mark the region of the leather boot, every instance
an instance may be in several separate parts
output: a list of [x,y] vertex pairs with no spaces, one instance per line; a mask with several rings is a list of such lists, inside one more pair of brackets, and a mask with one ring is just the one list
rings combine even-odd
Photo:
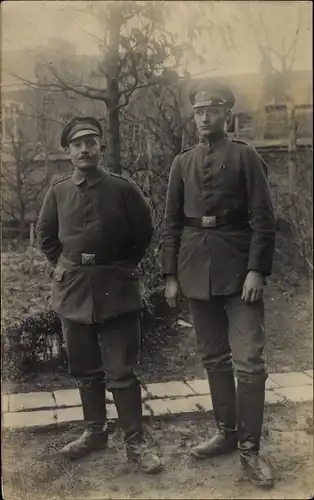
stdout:
[[217,433],[210,439],[191,449],[191,455],[195,458],[200,459],[212,457],[232,452],[237,449],[237,441],[238,439],[236,427],[237,420],[236,415],[236,403],[235,382],[233,370],[231,369],[224,371],[208,371],[208,377],[210,388],[214,414],[217,426]]
[[124,433],[124,438],[127,458],[134,463],[136,463],[142,471],[148,474],[159,473],[163,467],[158,456],[149,446],[145,438],[142,423],[142,412],[141,389],[139,385],[133,385],[133,386],[121,389],[113,389],[113,397],[116,407],[121,428]]
[[68,458],[73,459],[78,459],[83,457],[96,450],[102,449],[106,449],[108,444],[108,432],[107,427],[105,424],[106,417],[105,394],[105,385],[103,381],[95,381],[79,385],[79,390],[82,403],[84,419],[86,428],[82,435],[76,440],[68,444],[61,449],[61,453]]
[[240,462],[249,480],[255,485],[260,487],[269,488],[274,487],[274,474],[271,465],[263,458],[259,456],[260,443],[263,421],[265,394],[265,374],[258,374],[252,376],[246,380],[238,381],[237,395],[238,409],[239,438]]

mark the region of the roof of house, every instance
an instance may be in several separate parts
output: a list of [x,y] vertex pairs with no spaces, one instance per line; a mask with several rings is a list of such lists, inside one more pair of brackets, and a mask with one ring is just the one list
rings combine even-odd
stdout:
[[98,59],[87,55],[75,54],[70,58],[66,58],[66,64],[64,63],[65,59],[63,55],[54,51],[49,52],[49,48],[47,48],[47,52],[43,52],[31,50],[9,51],[3,52],[2,57],[2,88],[5,90],[14,90],[17,88],[24,88],[25,84],[23,80],[34,82],[36,81],[36,64],[41,64],[43,70],[47,69],[51,60],[57,61],[56,66],[62,64],[66,71],[73,75],[81,77],[89,75],[98,62]]

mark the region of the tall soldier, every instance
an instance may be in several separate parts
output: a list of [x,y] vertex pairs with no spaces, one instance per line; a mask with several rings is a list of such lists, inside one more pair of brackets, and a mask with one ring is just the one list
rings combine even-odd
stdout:
[[52,307],[60,315],[68,358],[69,372],[77,379],[86,427],[83,435],[60,450],[68,458],[79,458],[96,449],[106,449],[108,440],[106,417],[104,371],[107,377],[107,389],[112,392],[121,427],[124,432],[127,457],[138,464],[143,471],[148,473],[160,471],[161,467],[160,459],[148,446],[143,432],[142,419],[141,387],[134,371],[136,365],[140,338],[139,313],[142,307],[138,275],[136,268],[150,243],[153,232],[150,210],[139,189],[132,183],[122,177],[108,173],[99,166],[102,132],[100,123],[92,117],[77,117],[66,125],[61,134],[61,144],[69,155],[74,168],[72,175],[55,183],[50,187],[43,204],[37,227],[39,246],[53,266]]
[[[265,277],[271,274],[275,236],[275,220],[265,164],[253,147],[241,141],[230,140],[225,133],[225,125],[230,119],[235,97],[227,86],[216,83],[195,94],[193,106],[195,123],[200,135],[200,143],[183,151],[174,160],[170,174],[167,197],[163,246],[163,271],[166,281],[165,296],[170,307],[175,307],[180,289],[189,300],[199,349],[208,378],[215,417],[218,429],[215,436],[191,450],[193,456],[200,459],[230,452],[239,447],[241,464],[254,484],[261,486],[273,486],[274,482],[272,471],[266,460],[259,456],[267,374],[263,353],[265,342],[263,288]],[[237,379],[237,392],[235,388],[234,368]]]

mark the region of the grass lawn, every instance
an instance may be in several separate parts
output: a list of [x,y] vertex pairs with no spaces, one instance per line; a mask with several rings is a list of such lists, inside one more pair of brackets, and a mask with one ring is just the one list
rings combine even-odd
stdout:
[[192,421],[181,418],[162,421],[156,421],[151,424],[151,431],[163,454],[164,472],[159,476],[145,476],[126,463],[121,433],[117,429],[112,432],[108,452],[98,451],[78,462],[69,462],[59,456],[58,451],[61,446],[78,435],[81,430],[77,427],[56,430],[31,432],[3,432],[2,441],[2,458],[4,497],[8,500],[29,500],[36,498],[43,500],[70,499],[120,499],[133,498],[168,499],[176,498],[213,499],[291,499],[310,499],[313,495],[313,409],[311,404],[268,406],[265,416],[262,446],[263,453],[269,457],[276,472],[277,483],[275,489],[269,492],[259,490],[249,484],[242,475],[237,454],[198,462],[189,457],[189,447],[215,430],[212,417],[200,417]]

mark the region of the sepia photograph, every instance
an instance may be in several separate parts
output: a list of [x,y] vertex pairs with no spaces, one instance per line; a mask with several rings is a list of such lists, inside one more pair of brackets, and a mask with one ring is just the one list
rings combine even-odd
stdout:
[[313,409],[313,5],[311,1],[225,0],[6,0],[1,5],[1,424],[2,496],[6,500],[221,499],[312,499],[314,494],[313,469],[314,432]]

